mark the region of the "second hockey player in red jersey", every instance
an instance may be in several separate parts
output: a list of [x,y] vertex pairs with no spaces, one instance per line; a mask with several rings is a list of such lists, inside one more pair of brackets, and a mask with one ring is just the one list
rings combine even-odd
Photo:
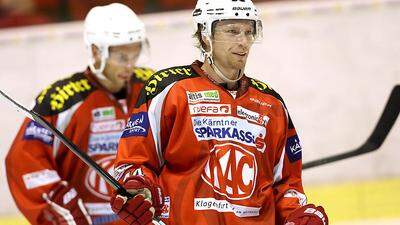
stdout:
[[[118,141],[129,117],[128,113],[134,106],[145,80],[154,72],[150,69],[135,66],[138,58],[146,47],[146,38],[144,25],[129,7],[116,3],[110,5],[95,7],[88,14],[85,20],[84,33],[85,41],[91,55],[88,69],[58,81],[44,89],[36,99],[33,111],[37,112],[107,171],[112,172]],[[26,118],[11,147],[6,159],[7,178],[11,193],[19,209],[32,225],[42,225],[116,225],[125,223],[112,212],[109,201],[112,190],[96,172],[85,164],[46,129],[34,121]]]
[[199,47],[205,57],[204,62],[197,61],[187,66],[172,67],[155,73],[147,82],[120,140],[115,167],[116,178],[136,197],[130,199],[116,194],[111,201],[112,209],[129,224],[148,224],[154,216],[171,225],[309,225],[328,225],[328,219],[322,207],[306,203],[306,197],[303,190],[301,174],[302,160],[302,148],[296,131],[283,100],[278,93],[265,83],[245,75],[244,71],[250,47],[262,38],[262,26],[257,14],[257,10],[250,0],[199,0],[193,13],[193,17],[197,30],[195,36],[199,42]]

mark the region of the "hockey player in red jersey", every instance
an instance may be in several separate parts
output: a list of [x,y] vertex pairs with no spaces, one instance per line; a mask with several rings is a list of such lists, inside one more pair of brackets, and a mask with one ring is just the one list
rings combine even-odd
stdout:
[[[54,83],[42,91],[36,99],[34,111],[44,116],[48,121],[107,171],[112,172],[118,141],[129,117],[128,112],[132,110],[146,79],[154,72],[150,69],[135,66],[138,59],[146,51],[147,43],[144,25],[130,8],[118,3],[94,8],[86,16],[84,27],[84,38],[90,54],[89,69]],[[81,225],[88,224],[124,224],[113,212],[109,204],[111,189],[95,171],[89,168],[46,129],[32,120],[25,119],[11,147],[6,159],[6,168],[9,187],[17,206],[31,224]]]
[[154,216],[169,225],[213,225],[217,224],[242,225],[328,225],[328,219],[322,207],[306,203],[306,197],[303,190],[301,176],[302,150],[297,133],[281,96],[266,83],[245,75],[245,66],[251,45],[262,38],[262,25],[256,8],[250,0],[199,0],[193,13],[193,17],[197,30],[195,36],[199,42],[199,47],[204,57],[204,62],[196,61],[190,65],[173,67],[156,72],[146,83],[119,143],[115,168],[115,177],[135,196],[131,199],[115,194],[111,200],[112,209],[129,224],[148,224]]

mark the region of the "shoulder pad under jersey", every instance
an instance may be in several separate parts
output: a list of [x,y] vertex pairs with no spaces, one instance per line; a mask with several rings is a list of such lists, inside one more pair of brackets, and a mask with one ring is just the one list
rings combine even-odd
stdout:
[[[253,78],[249,78],[250,80],[250,86],[256,89],[261,92],[266,94],[271,95],[277,99],[282,103],[286,110],[287,112],[287,108],[283,99],[277,92],[273,90],[271,86],[263,82]],[[289,129],[293,128],[294,126],[290,116],[288,112],[289,122]]]
[[36,99],[34,109],[32,110],[44,116],[48,116],[55,115],[69,109],[71,107],[77,103],[85,99],[90,93],[96,89],[82,73],[77,73],[69,77],[58,81],[57,81],[46,88],[40,93]]
[[277,92],[273,90],[271,86],[263,82],[253,78],[249,78],[250,80],[250,86],[254,88],[263,93],[274,96],[276,98],[282,102],[283,104],[284,102],[282,98]]
[[150,100],[163,91],[166,87],[175,82],[181,80],[189,78],[198,77],[199,75],[192,69],[190,65],[185,66],[181,66],[173,67],[167,69],[161,70],[153,74],[147,81],[141,92],[136,106],[139,106],[144,103]]
[[144,83],[153,75],[155,71],[153,69],[145,67],[137,67],[134,69],[133,76],[133,81]]

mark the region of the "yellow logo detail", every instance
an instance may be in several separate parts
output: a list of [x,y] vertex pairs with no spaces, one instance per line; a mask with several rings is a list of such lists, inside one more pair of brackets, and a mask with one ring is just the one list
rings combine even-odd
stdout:
[[137,78],[141,80],[146,81],[154,74],[154,71],[150,69],[148,69],[138,68],[134,70],[134,73],[136,77]]
[[[78,93],[92,89],[87,79],[80,79],[82,80],[74,81],[70,81],[69,83],[59,87],[56,87],[54,93],[50,94],[50,106],[52,111],[60,110],[64,107],[64,103],[71,97]],[[41,101],[43,100],[42,98]]]
[[262,91],[266,90],[267,89],[272,90],[272,88],[267,84],[257,80],[253,79],[251,79],[252,84],[257,87],[257,89],[261,90]]
[[192,74],[192,72],[190,68],[172,68],[174,69],[170,69],[154,74],[154,75],[151,80],[150,79],[145,87],[146,93],[147,91],[147,96],[149,95],[153,95],[156,93],[158,84],[165,78],[166,78],[172,75],[180,75],[191,76]]
[[38,104],[41,104],[42,103],[45,96],[50,89],[51,89],[52,85],[50,85],[46,87],[39,95],[37,99]]

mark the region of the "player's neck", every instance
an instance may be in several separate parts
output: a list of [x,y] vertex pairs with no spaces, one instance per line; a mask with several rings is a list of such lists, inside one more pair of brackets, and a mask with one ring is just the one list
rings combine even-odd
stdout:
[[118,92],[122,90],[126,85],[116,83],[111,81],[107,79],[98,79],[99,83],[108,91],[113,94]]
[[[201,68],[204,72],[205,71],[209,78],[210,79],[215,82],[219,84],[225,84],[229,87],[235,87],[237,83],[238,82],[227,82],[222,79],[212,67],[209,63],[208,60],[206,60]],[[238,74],[239,74],[239,71],[234,69],[228,69],[217,65],[218,69],[219,69],[223,76],[227,76],[228,79],[236,79]]]

